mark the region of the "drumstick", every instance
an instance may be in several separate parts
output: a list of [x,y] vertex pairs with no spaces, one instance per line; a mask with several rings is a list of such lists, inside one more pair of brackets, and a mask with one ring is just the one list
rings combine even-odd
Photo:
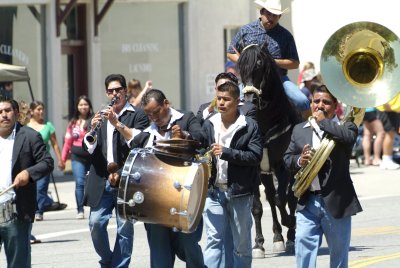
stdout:
[[10,186],[5,189],[5,190],[0,193],[0,197],[1,196],[16,186],[15,184],[11,184]]

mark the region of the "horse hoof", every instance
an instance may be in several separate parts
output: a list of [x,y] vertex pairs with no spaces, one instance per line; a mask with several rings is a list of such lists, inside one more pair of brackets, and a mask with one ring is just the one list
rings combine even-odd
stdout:
[[286,253],[289,254],[293,254],[294,256],[295,252],[295,242],[291,240],[287,240],[286,243]]
[[274,242],[273,245],[273,251],[274,253],[278,253],[285,252],[285,246],[283,241],[277,241],[279,242]]
[[265,250],[263,249],[257,248],[253,248],[252,252],[252,256],[254,259],[258,259],[265,258]]

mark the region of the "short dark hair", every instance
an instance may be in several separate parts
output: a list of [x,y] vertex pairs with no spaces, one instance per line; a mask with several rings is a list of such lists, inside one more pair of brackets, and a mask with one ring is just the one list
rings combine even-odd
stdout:
[[218,74],[215,79],[215,83],[217,84],[217,82],[221,79],[226,79],[236,84],[240,83],[239,82],[237,77],[233,73],[227,72],[223,72],[219,74]]
[[0,102],[3,102],[10,103],[13,109],[14,110],[18,112],[19,112],[19,105],[17,101],[6,96],[0,95]]
[[229,92],[230,95],[235,98],[239,98],[240,96],[240,90],[238,85],[233,82],[229,81],[226,81],[226,82],[218,86],[217,91],[224,92]]
[[315,88],[312,92],[313,96],[316,93],[326,93],[330,95],[336,104],[338,102],[336,97],[330,92],[326,85],[322,84],[321,84]]
[[156,89],[151,89],[142,96],[142,102],[141,100],[142,107],[146,106],[150,101],[152,99],[153,99],[160,105],[162,105],[166,99],[166,97],[164,93],[160,90]]
[[107,91],[107,89],[109,84],[114,81],[118,81],[121,85],[122,87],[126,89],[127,88],[126,84],[126,80],[124,76],[121,74],[109,74],[105,79],[105,86]]

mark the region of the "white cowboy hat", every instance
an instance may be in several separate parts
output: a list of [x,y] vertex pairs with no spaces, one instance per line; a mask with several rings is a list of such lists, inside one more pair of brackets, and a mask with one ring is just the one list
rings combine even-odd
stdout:
[[266,1],[261,0],[257,0],[253,2],[257,5],[257,7],[261,9],[264,8],[270,12],[276,15],[280,15],[288,11],[290,9],[288,8],[282,10],[281,1],[279,0],[264,0]]

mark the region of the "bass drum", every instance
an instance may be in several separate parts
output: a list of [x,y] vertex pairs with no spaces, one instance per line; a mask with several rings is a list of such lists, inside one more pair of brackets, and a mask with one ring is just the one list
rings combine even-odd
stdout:
[[207,164],[194,161],[187,161],[177,158],[155,154],[152,149],[140,149],[131,151],[124,165],[119,186],[118,195],[118,210],[121,217],[130,221],[138,220],[147,223],[163,225],[167,227],[172,227],[185,233],[190,233],[196,230],[197,225],[201,219],[207,192],[209,172]]

